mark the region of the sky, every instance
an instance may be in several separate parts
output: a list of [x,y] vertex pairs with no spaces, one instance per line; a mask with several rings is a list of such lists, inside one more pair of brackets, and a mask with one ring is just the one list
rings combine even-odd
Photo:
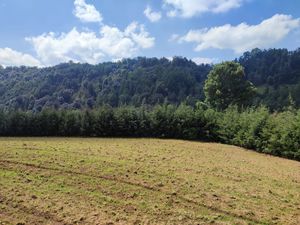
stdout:
[[199,63],[216,63],[237,58],[245,52],[257,47],[262,49],[275,48],[286,48],[290,50],[294,50],[300,47],[300,0],[41,0],[0,0],[0,66],[50,66],[69,61],[96,64],[106,61],[113,61],[140,56],[151,57],[165,57],[170,59],[174,56],[182,56]]

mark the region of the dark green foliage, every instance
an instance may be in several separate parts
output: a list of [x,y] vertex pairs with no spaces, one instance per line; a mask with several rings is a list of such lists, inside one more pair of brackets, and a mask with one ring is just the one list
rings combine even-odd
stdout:
[[262,139],[264,140],[264,144],[262,150],[266,153],[273,154],[278,156],[282,156],[288,158],[294,158],[300,160],[300,111],[296,112],[286,111],[287,112],[278,113],[271,115],[268,120],[266,125],[263,130],[262,135]]
[[300,64],[300,49],[290,52],[286,49],[272,49],[266,50],[254,49],[250,52],[245,52],[242,57],[239,58],[238,62],[244,66],[247,77],[250,81],[259,86],[264,85],[269,85],[276,86],[284,84],[292,84],[295,82],[299,81]]
[[[45,109],[94,109],[106,104],[115,107],[126,105],[136,106],[161,104],[165,102],[178,105],[183,101],[194,107],[197,100],[204,100],[203,84],[212,67],[208,65],[197,65],[186,58],[176,57],[171,61],[165,58],[160,59],[139,57],[135,59],[126,59],[115,63],[109,62],[96,65],[70,63],[66,63],[47,68],[11,67],[4,68],[0,66],[0,108],[7,110],[19,110],[39,112]],[[245,54],[237,60],[245,69],[246,78],[259,89],[253,104],[257,106],[262,104],[274,111],[282,110],[290,104],[287,99],[290,94],[295,102],[296,107],[300,107],[300,50],[290,51],[283,49],[275,49],[263,50],[255,49]]]
[[174,104],[178,104],[183,101],[187,101],[191,104],[204,97],[202,92],[203,82],[211,68],[211,65],[197,65],[193,62],[184,58],[176,57],[171,61],[166,59],[148,58],[125,59],[119,62],[113,63],[112,62],[95,65],[68,63],[61,64],[53,67],[45,68],[14,67],[0,68],[0,108],[7,110],[19,110],[39,112],[45,109],[93,109],[103,105],[108,105],[115,107],[126,105],[140,106],[143,105],[153,105],[166,102]]
[[219,134],[222,142],[252,149],[265,153],[292,159],[300,160],[300,110],[296,111],[287,111],[279,113],[270,114],[268,110],[264,107],[260,107],[255,109],[248,109],[241,112],[235,107],[229,107],[225,112],[220,112],[219,129]]
[[265,107],[261,107],[254,109],[250,108],[240,112],[236,106],[232,106],[220,113],[219,128],[219,135],[222,141],[226,143],[252,149],[261,149],[264,139],[262,138],[262,134],[263,130],[266,126],[270,114]]
[[256,150],[265,153],[293,159],[300,160],[300,110],[290,109],[284,112],[271,114],[265,107],[251,108],[240,111],[237,106],[232,106],[223,111],[218,111],[211,108],[207,108],[203,103],[197,103],[195,107],[182,104],[178,106],[168,104],[158,105],[153,108],[139,107],[134,108],[129,106],[114,108],[104,106],[96,110],[83,111],[75,110],[69,111],[62,110],[50,111],[48,110],[37,113],[27,112],[0,112],[0,132],[1,136],[74,136],[97,137],[148,137],[171,138],[197,140],[218,142],[235,145]]
[[234,62],[225,62],[220,64],[215,65],[212,70],[211,70],[205,83],[204,90],[207,103],[213,107],[219,109],[226,109],[230,105],[236,105],[240,107],[250,105],[251,101],[255,94],[255,89],[251,82],[247,81],[245,75],[243,67],[239,64]]
[[255,49],[250,52],[243,53],[245,54],[237,60],[245,69],[246,78],[253,83],[258,89],[258,94],[255,100],[255,105],[259,105],[262,104],[267,106],[272,110],[282,110],[289,105],[288,96],[291,95],[294,100],[297,107],[300,107],[300,49],[293,51],[289,51],[286,49],[273,49],[265,50]]

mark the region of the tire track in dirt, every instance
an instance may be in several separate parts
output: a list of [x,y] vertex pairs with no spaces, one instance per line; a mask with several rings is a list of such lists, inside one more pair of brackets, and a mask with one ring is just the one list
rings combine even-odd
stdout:
[[87,177],[99,179],[106,180],[118,183],[129,185],[146,189],[150,191],[157,192],[164,194],[168,196],[171,196],[180,200],[183,202],[199,207],[199,206],[207,209],[211,211],[229,216],[237,219],[241,219],[255,224],[264,224],[264,223],[254,218],[249,217],[231,212],[226,211],[219,208],[202,203],[187,198],[182,196],[175,195],[171,193],[163,191],[160,189],[155,187],[140,183],[133,182],[128,180],[121,179],[113,176],[95,175],[86,174],[86,173],[68,170],[64,170],[57,168],[53,168],[40,165],[37,165],[29,163],[20,162],[5,160],[0,160],[0,166],[8,167],[7,166],[7,164],[12,165],[19,165],[29,167],[29,168],[45,170],[55,171],[66,174],[73,175],[85,176]]
[[[58,225],[73,225],[71,224],[70,224],[50,213],[42,211],[39,211],[39,210],[35,208],[31,208],[27,207],[26,206],[19,203],[13,203],[12,199],[10,199],[0,194],[0,202],[11,208],[19,210],[27,214],[31,215],[35,217],[41,218],[45,220],[45,224],[50,224],[47,222],[51,221]],[[41,223],[36,223],[39,224]]]
[[138,187],[143,187],[141,188],[147,189],[151,191],[159,191],[159,189],[157,189],[154,187],[149,186],[145,184],[132,182],[127,180],[125,180],[111,176],[99,175],[92,175],[80,172],[68,170],[62,170],[58,168],[52,168],[39,165],[32,164],[28,163],[17,162],[5,160],[0,160],[0,165],[3,163],[18,165],[22,165],[28,167],[45,170],[56,171],[61,173],[75,175],[86,176],[88,177],[102,179],[125,184]]

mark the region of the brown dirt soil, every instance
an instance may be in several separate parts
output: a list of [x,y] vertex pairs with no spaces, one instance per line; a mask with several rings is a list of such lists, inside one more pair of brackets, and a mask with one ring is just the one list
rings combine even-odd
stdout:
[[15,224],[156,224],[300,224],[300,163],[293,161],[260,154],[236,147],[218,144],[170,140],[144,139],[102,139],[58,138],[0,138],[0,225]]

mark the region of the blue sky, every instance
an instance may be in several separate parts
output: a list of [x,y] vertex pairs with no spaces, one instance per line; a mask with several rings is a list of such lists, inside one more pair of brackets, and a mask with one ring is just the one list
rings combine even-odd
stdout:
[[140,56],[155,57],[162,57],[183,56],[193,60],[198,63],[214,63],[239,57],[243,52],[256,47],[263,48],[286,48],[293,50],[300,47],[300,0],[294,0],[137,0],[6,0],[0,0],[0,65],[7,66],[18,66],[22,65],[35,66],[48,66],[72,60],[76,62],[86,62],[94,64],[105,61],[115,61],[123,58]]

